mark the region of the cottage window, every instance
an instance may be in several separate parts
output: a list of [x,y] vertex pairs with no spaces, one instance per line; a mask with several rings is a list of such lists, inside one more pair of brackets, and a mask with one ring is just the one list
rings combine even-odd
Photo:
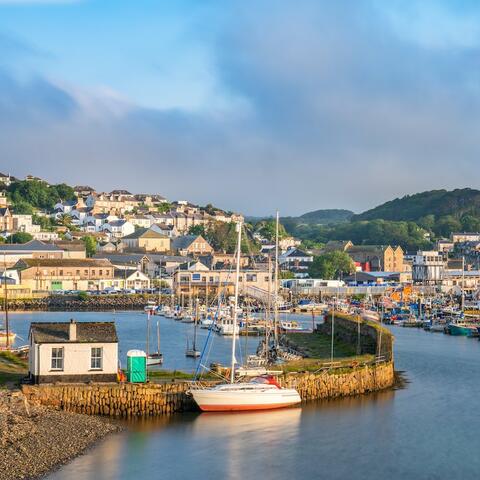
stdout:
[[80,275],[80,270],[76,270],[76,275]]
[[94,277],[95,274],[95,270],[92,270],[91,273]]
[[109,274],[109,270],[105,270],[105,275],[108,276]]
[[100,370],[102,369],[103,357],[103,348],[99,347],[95,347],[91,348],[91,369]]
[[103,274],[103,270],[99,270],[99,276],[102,276]]
[[54,347],[53,349],[52,347],[51,360],[51,369],[54,370],[63,370],[64,364],[64,348],[58,348]]
[[62,276],[63,276],[63,270],[59,270],[59,275]]
[[88,275],[88,269],[85,269],[84,272],[85,275]]

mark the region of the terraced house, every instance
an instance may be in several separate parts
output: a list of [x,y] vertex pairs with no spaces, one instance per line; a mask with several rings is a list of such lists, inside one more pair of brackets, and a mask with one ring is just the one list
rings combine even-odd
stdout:
[[21,284],[30,288],[34,291],[84,290],[103,290],[112,286],[114,277],[114,268],[110,261],[102,259],[35,259],[22,259],[17,262],[14,267],[18,272]]

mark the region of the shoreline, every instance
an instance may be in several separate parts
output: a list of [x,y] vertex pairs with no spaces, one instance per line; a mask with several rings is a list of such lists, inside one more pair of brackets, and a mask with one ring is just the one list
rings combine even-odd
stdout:
[[0,466],[0,480],[33,479],[43,478],[84,453],[111,434],[120,432],[126,428],[110,418],[84,415],[45,407],[31,405],[27,403],[21,391],[0,390]]

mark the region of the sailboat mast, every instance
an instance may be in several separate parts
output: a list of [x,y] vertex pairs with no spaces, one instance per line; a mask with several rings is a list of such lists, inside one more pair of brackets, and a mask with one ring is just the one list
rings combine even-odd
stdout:
[[8,286],[7,277],[6,256],[4,252],[4,274],[3,272],[4,278],[4,305],[5,317],[6,339],[6,349],[8,350],[10,346],[10,335],[9,328],[8,295]]
[[240,264],[241,246],[241,240],[242,224],[240,220],[237,224],[238,235],[237,240],[236,265],[235,287],[234,300],[233,325],[232,345],[231,366],[230,379],[230,383],[234,383],[235,375],[235,353],[236,337],[237,315],[238,302],[239,288]]
[[197,331],[197,326],[199,317],[198,312],[199,314],[199,300],[197,297],[196,302],[195,312],[194,323],[194,331],[193,346],[193,350],[196,351],[196,347]]
[[275,258],[274,281],[274,342],[275,350],[278,346],[278,286],[279,276],[278,272],[279,266],[279,213],[277,209],[276,216],[276,222],[275,245]]

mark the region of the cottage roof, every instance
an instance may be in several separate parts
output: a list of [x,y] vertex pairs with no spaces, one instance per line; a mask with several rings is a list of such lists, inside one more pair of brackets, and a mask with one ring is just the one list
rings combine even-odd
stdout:
[[42,242],[38,240],[32,240],[23,244],[4,244],[0,245],[0,251],[23,251],[27,252],[32,251],[54,251],[59,252],[62,250],[58,246],[51,244]]
[[104,259],[109,261],[113,264],[119,264],[124,265],[133,264],[137,264],[141,262],[145,259],[149,260],[148,256],[141,254],[113,254],[103,253],[101,254],[95,254],[94,257],[96,259]]
[[136,230],[136,231],[129,235],[125,236],[122,240],[127,239],[152,238],[158,238],[156,239],[168,238],[168,237],[158,232],[148,228],[140,228]]
[[[75,343],[117,343],[118,339],[114,322],[76,322],[77,331]],[[32,322],[30,326],[30,334],[32,335],[34,343],[61,343],[70,342],[69,337],[69,332],[70,322]]]
[[68,251],[85,251],[86,247],[85,248],[85,243],[82,241],[78,241],[58,240],[52,244],[63,250]]
[[17,268],[46,267],[77,267],[81,268],[92,267],[113,267],[110,261],[105,259],[94,259],[90,258],[84,259],[46,259],[26,258],[18,261],[15,267]]

